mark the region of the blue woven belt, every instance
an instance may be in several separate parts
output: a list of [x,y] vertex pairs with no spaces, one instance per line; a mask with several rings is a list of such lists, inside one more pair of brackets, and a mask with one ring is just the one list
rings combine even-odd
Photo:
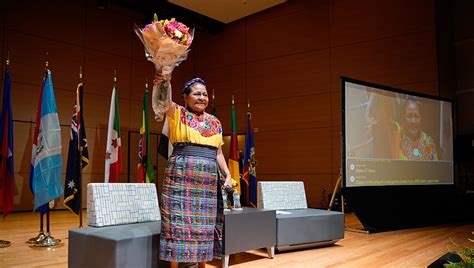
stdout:
[[209,146],[190,143],[186,143],[181,142],[173,144],[173,151],[171,155],[172,156],[179,156],[177,155],[186,156],[190,156],[203,157],[212,159],[216,160],[217,151],[216,147]]

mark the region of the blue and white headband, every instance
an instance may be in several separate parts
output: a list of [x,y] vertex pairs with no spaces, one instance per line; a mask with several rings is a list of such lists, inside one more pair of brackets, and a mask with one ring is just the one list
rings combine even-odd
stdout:
[[182,92],[186,94],[190,93],[189,92],[189,88],[196,83],[199,83],[205,86],[205,84],[204,80],[198,77],[196,77],[186,82],[183,87]]

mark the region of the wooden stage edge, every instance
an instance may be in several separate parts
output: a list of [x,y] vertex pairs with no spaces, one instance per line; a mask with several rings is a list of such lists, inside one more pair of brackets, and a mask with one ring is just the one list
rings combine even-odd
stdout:
[[[462,245],[473,246],[466,238],[474,238],[474,223],[459,223],[401,230],[370,234],[346,231],[344,239],[339,241],[334,246],[295,251],[276,254],[274,259],[267,259],[266,251],[254,250],[230,256],[230,267],[390,267],[425,267],[450,250],[456,250],[450,239]],[[62,245],[50,248],[30,247],[25,241],[37,235],[39,230],[39,213],[24,212],[11,214],[4,220],[0,218],[0,240],[9,240],[12,245],[6,248],[0,248],[0,267],[67,267],[68,255],[68,230],[78,227],[79,221],[78,217],[66,210],[51,212],[51,232],[53,237],[62,240]],[[215,260],[209,263],[206,267],[220,267],[220,261]],[[350,214],[346,214],[346,223],[353,223],[355,217]],[[87,223],[84,210],[84,224]]]

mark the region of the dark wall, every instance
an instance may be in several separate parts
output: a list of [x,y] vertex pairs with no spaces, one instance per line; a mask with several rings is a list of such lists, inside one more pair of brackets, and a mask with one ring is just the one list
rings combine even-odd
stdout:
[[258,161],[257,180],[304,180],[309,205],[315,207],[327,206],[327,196],[332,190],[337,179],[341,162],[341,138],[340,75],[433,95],[439,95],[435,11],[434,1],[401,1],[397,0],[381,1],[314,1],[292,0],[285,3],[232,23],[219,35],[201,34],[196,36],[195,51],[195,72],[206,79],[208,86],[216,91],[218,115],[226,132],[230,132],[230,111],[231,95],[235,95],[239,132],[245,133],[246,100],[250,100],[254,128],[259,129],[255,134],[255,148]]
[[[197,31],[189,59],[175,70],[172,82],[176,97],[184,81],[197,74],[206,80],[209,90],[215,90],[218,114],[226,133],[230,133],[230,110],[231,96],[235,94],[239,133],[245,133],[246,100],[250,101],[255,131],[256,156],[258,161],[257,176],[259,180],[304,180],[309,206],[316,207],[327,206],[327,196],[332,190],[339,173],[341,158],[341,117],[339,76],[343,76],[434,95],[439,94],[435,9],[433,0],[399,0],[377,1],[373,0],[321,1],[291,0],[285,3],[229,24],[221,32],[214,34]],[[129,131],[138,131],[145,76],[152,77],[154,67],[144,59],[142,46],[132,31],[134,22],[143,22],[143,16],[138,12],[111,4],[104,9],[98,9],[96,0],[85,0],[72,2],[56,1],[18,1],[8,0],[0,2],[0,58],[4,59],[10,50],[15,130],[15,176],[18,193],[15,200],[16,210],[31,210],[31,196],[27,186],[34,115],[43,71],[46,51],[48,52],[63,133],[63,160],[65,164],[70,120],[79,67],[84,67],[85,109],[91,164],[84,177],[84,184],[93,181],[102,181],[107,120],[114,68],[118,70],[122,139],[127,140]],[[125,151],[131,149],[130,170],[133,182],[136,168],[136,139],[133,135],[130,144],[123,142]],[[161,130],[161,124],[152,123],[151,128],[156,134]]]

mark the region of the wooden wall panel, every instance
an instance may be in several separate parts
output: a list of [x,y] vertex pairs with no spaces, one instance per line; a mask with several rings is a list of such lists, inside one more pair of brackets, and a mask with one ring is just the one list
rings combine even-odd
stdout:
[[[139,131],[140,128],[142,124],[143,99],[142,101],[130,101],[130,120],[129,129],[135,131]],[[150,120],[154,120],[153,113],[151,109],[149,111]],[[149,108],[151,108],[151,101],[149,104]],[[150,100],[151,98],[151,93],[149,93],[150,95]],[[149,122],[149,126],[150,124],[152,122]]]
[[110,96],[114,83],[113,79],[114,75],[114,70],[117,70],[117,84],[119,92],[119,98],[130,99],[131,61],[129,58],[116,56],[111,54],[92,50],[86,50],[85,61],[84,77],[85,93],[92,93],[104,96]]
[[331,136],[331,128],[326,127],[312,129],[298,130],[287,129],[289,130],[274,132],[261,132],[255,133],[255,143],[259,146],[255,148],[258,152],[257,160],[258,160],[257,173],[282,175],[281,174],[331,174],[331,146],[330,142]]
[[[203,70],[220,67],[228,65],[240,64],[244,62],[245,58],[245,41],[246,39],[244,30],[246,25],[244,21],[236,21],[236,22],[228,25],[224,31],[216,35],[214,35],[202,32],[195,32],[193,44],[191,46],[191,50],[195,50],[195,65],[197,70]],[[223,55],[221,56],[216,56],[217,55]]]
[[107,128],[102,128],[97,127],[93,128],[87,128],[87,134],[89,146],[89,154],[92,159],[91,160],[89,166],[84,172],[92,174],[91,178],[96,182],[103,181],[104,176],[105,156],[106,144],[107,132]]
[[[13,120],[30,121],[34,122],[36,119],[36,112],[38,104],[40,85],[33,85],[21,83],[12,82],[11,85],[12,111]],[[15,74],[11,73],[12,80]]]
[[[7,22],[6,27],[22,33],[78,46],[84,46],[85,18],[85,0],[69,2],[59,0],[47,1],[22,1],[6,0],[7,17],[6,20]],[[29,43],[31,49],[35,43]],[[51,53],[57,49],[51,48]],[[23,52],[28,53],[29,49]],[[74,56],[72,53],[69,57]]]
[[[84,82],[84,94],[83,98],[84,114],[84,120],[87,128],[102,128],[107,129],[111,97],[112,87],[108,91],[108,96],[103,96],[92,94],[87,93],[90,86]],[[121,115],[121,123],[123,119],[124,119]],[[119,109],[121,112],[121,105]]]
[[474,121],[471,119],[474,118],[474,111],[473,107],[474,99],[474,92],[469,92],[462,94],[458,95],[456,100],[457,102],[457,116],[458,129],[460,129],[460,134],[470,134],[474,132]]
[[[141,60],[139,61],[145,60],[145,56],[144,47],[142,43],[139,39],[137,35],[135,33],[133,28],[132,26],[131,47],[131,56],[132,60]],[[146,24],[150,22],[150,21],[146,22],[145,23],[143,14],[135,13],[133,17],[133,19],[132,24],[135,25],[135,23],[138,27],[143,28]]]
[[331,92],[331,120],[332,126],[341,126],[342,124],[342,112],[341,108],[342,102],[341,90],[340,90],[336,92]]
[[304,183],[306,198],[308,207],[315,208],[322,208],[326,209],[328,205],[328,193],[332,192],[331,179],[332,174],[285,174],[281,175],[277,174],[267,174],[257,173],[257,179],[260,181],[303,181]]
[[131,74],[130,99],[137,101],[143,101],[143,99],[145,88],[146,79],[148,79],[148,87],[150,94],[150,101],[151,99],[151,94],[153,86],[153,82],[155,69],[153,63],[144,61],[143,60],[139,61],[132,60]]
[[261,100],[266,100],[276,98],[285,98],[288,96],[302,96],[321,93],[328,92],[330,76],[329,71],[329,49],[324,49],[315,51],[299,54],[273,58],[249,63],[246,71],[247,91],[248,98],[252,101]]
[[215,101],[216,105],[226,105],[231,104],[233,95],[235,102],[248,102],[245,93],[245,67],[242,63],[238,65],[232,65],[209,69],[205,69],[199,72],[199,76],[205,80],[211,103],[212,99],[212,92],[215,91]]
[[326,93],[327,94],[322,94],[298,97],[290,97],[258,102],[252,107],[253,123],[254,127],[258,127],[260,131],[266,132],[270,131],[296,129],[296,130],[318,128],[331,126],[330,115],[330,95]]
[[452,1],[453,10],[452,12],[453,16],[452,16],[454,23],[455,27],[453,27],[454,37],[454,41],[461,41],[472,38],[474,37],[474,28],[471,26],[474,25],[474,18],[472,15],[472,10],[474,10],[474,1],[465,0],[463,1]]
[[32,142],[34,129],[34,125],[29,123],[17,122],[13,122],[14,138],[14,148],[13,152],[14,158],[14,173],[28,173],[30,169],[31,158],[32,148]]
[[[192,49],[188,54],[188,58],[178,66],[177,66],[173,72],[173,76],[171,82],[173,89],[173,97],[175,101],[181,101],[182,89],[185,83],[196,76],[201,76],[201,74],[194,74],[194,66],[195,62],[194,57],[194,52]],[[205,78],[204,76],[204,80],[206,80]]]
[[342,162],[342,129],[340,126],[336,126],[331,128],[331,149],[332,157],[331,168],[332,166],[331,172],[334,174],[339,174]]
[[109,4],[106,9],[97,9],[97,1],[91,0],[87,0],[87,8],[85,38],[86,40],[85,45],[87,49],[96,50],[123,57],[131,58],[132,46],[132,38],[137,38],[133,31],[134,21],[134,14],[132,11]]
[[79,67],[82,63],[83,55],[83,50],[79,47],[34,36],[20,33],[13,30],[7,30],[6,34],[8,37],[5,41],[5,48],[10,52],[12,81],[41,86],[44,75],[45,60],[48,56],[49,64],[52,74],[53,84],[56,88],[60,88],[74,90],[78,80]]
[[330,34],[331,38],[330,42],[332,47],[363,42],[412,33],[417,33],[425,31],[432,31],[435,29],[434,6],[434,1],[428,0],[415,1],[403,0],[397,0],[379,1],[373,0],[351,1],[344,0],[340,1],[336,0],[332,0],[330,10]]
[[474,75],[473,77],[474,69],[474,42],[472,38],[471,41],[467,42],[459,43],[456,47],[456,70],[457,86],[458,90],[473,89],[474,87]]
[[336,91],[340,91],[340,76],[346,76],[357,79],[387,85],[421,82],[428,82],[437,81],[436,43],[434,30],[415,34],[411,34],[339,47],[331,48],[331,90]]
[[32,211],[33,207],[33,197],[29,185],[29,172],[27,173],[14,173],[15,184],[14,207],[14,211]]
[[[257,169],[258,178],[264,180],[300,179],[304,181],[310,206],[323,208],[336,181],[340,164],[340,131],[341,127],[340,86],[339,76],[343,75],[363,80],[430,94],[438,95],[437,58],[433,1],[423,0],[414,2],[392,0],[379,3],[373,0],[353,1],[324,0],[320,1],[293,0],[226,25],[222,32],[215,34],[197,32],[187,60],[174,71],[172,81],[174,101],[182,105],[181,90],[183,83],[196,75],[205,78],[210,95],[215,88],[218,118],[222,121],[224,134],[230,134],[231,96],[235,94],[238,132],[242,134],[246,131],[247,100],[250,100],[255,138],[258,164]],[[129,131],[139,131],[145,76],[149,76],[150,85],[153,78],[153,65],[145,59],[142,45],[133,31],[133,23],[143,24],[143,15],[109,4],[105,10],[98,10],[95,0],[82,0],[66,7],[56,0],[48,3],[32,3],[30,10],[20,10],[22,3],[9,0],[0,11],[0,57],[9,49],[12,62],[12,93],[14,119],[27,122],[15,122],[15,169],[20,194],[16,197],[17,210],[31,210],[32,205],[27,180],[31,153],[31,138],[39,90],[43,74],[45,52],[49,52],[54,85],[63,132],[63,159],[67,151],[69,127],[79,65],[84,66],[84,105],[91,163],[85,172],[84,181],[103,182],[105,143],[114,68],[118,70],[121,129],[124,159],[123,173],[119,181],[127,181],[127,151],[130,147],[132,182],[136,177],[136,133],[132,134],[129,145],[127,139]],[[150,104],[150,127],[153,133],[160,133],[163,122],[154,122]],[[159,168],[158,186],[162,181],[164,161],[153,156]],[[462,84],[470,88],[472,79],[466,74]],[[465,108],[473,98],[464,94]],[[31,27],[31,20],[42,21],[42,25]],[[469,123],[463,122],[465,129],[474,129]],[[461,58],[470,63],[470,56]],[[469,117],[470,111],[461,110]],[[152,147],[156,151],[156,141]]]
[[[109,96],[100,96],[93,94],[84,94],[84,114],[87,127],[91,127],[107,129],[108,125],[108,121],[110,108],[111,98],[111,93],[112,89],[110,90]],[[121,128],[128,128],[130,125],[130,101],[123,99],[119,99],[119,112]],[[70,111],[72,111],[72,107],[71,105]],[[65,113],[70,115],[70,112]],[[119,92],[119,98],[120,96],[120,90]]]
[[321,49],[329,47],[328,22],[328,4],[322,4],[314,7],[312,1],[299,2],[304,7],[300,12],[261,20],[256,16],[249,17],[246,29],[247,38],[246,47],[246,58],[247,62],[253,61],[266,58],[270,58]]

